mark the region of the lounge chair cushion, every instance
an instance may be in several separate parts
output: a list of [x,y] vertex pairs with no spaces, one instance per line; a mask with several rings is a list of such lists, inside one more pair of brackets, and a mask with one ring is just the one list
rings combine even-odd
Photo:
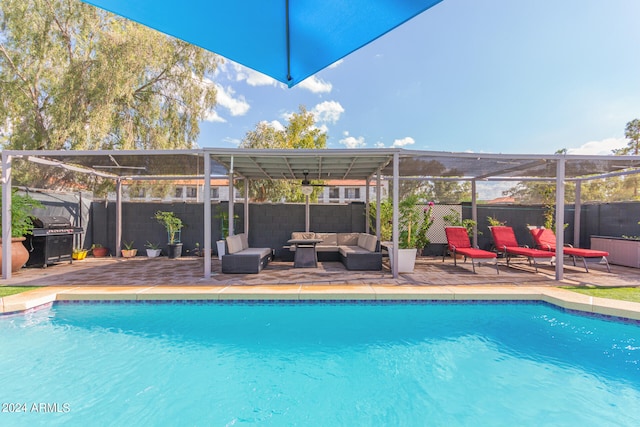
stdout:
[[[530,231],[536,244],[541,249],[555,252],[556,248],[555,241],[555,234],[553,230],[542,228],[530,229]],[[570,247],[564,247],[563,250],[564,254],[578,257],[589,258],[608,257],[609,253],[605,251]]]
[[469,258],[476,259],[490,259],[498,257],[496,253],[480,249],[472,248],[456,248],[455,251],[458,254],[460,254]]
[[347,246],[343,245],[339,247],[339,253],[346,257],[350,254],[368,254],[372,253],[369,250],[362,248],[358,246]]
[[239,235],[236,235],[232,236],[228,236],[226,239],[227,243],[228,251],[229,254],[233,254],[239,252],[243,250],[243,246],[242,237]]
[[315,233],[315,238],[318,239],[322,239],[322,242],[319,243],[318,246],[333,246],[333,247],[337,246],[337,234],[335,233]]
[[291,238],[294,239],[298,240],[307,239],[315,239],[316,237],[315,238],[316,233],[312,232],[292,232]]
[[248,237],[246,233],[242,233],[237,236],[240,236],[243,250],[249,248],[248,239]]
[[337,242],[338,246],[357,246],[358,244],[358,239],[361,233],[338,233],[337,238]]
[[589,249],[578,248],[564,247],[563,250],[564,254],[569,255],[586,258],[609,257],[609,252],[597,250]]

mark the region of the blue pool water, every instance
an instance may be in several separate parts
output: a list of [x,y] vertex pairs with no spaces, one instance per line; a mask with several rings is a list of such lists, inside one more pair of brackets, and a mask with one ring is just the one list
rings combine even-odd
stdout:
[[237,426],[257,424],[279,426],[590,426],[640,426],[640,326],[570,314],[546,304],[306,304],[219,304],[144,304],[60,304],[28,314],[0,317],[0,425],[115,425],[166,425]]

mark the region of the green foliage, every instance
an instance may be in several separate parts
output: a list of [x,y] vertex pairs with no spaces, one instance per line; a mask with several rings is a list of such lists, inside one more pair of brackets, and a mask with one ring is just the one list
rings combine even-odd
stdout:
[[[21,237],[32,233],[34,217],[32,213],[33,209],[44,207],[40,202],[32,198],[28,195],[19,195],[16,190],[12,190],[11,209],[11,228],[12,238]],[[0,238],[2,232],[1,213],[0,215]],[[2,208],[2,201],[0,197],[0,213]]]
[[[392,238],[393,205],[391,199],[385,199],[380,202],[380,233],[382,241],[390,241]],[[371,228],[376,229],[376,211],[377,207],[375,202],[370,203],[370,217],[369,219]]]
[[[316,127],[313,114],[307,111],[304,106],[300,106],[298,113],[292,114],[287,125],[281,130],[265,122],[258,123],[255,130],[248,132],[239,148],[264,149],[321,149],[326,148],[327,134]],[[257,202],[271,201],[276,202],[286,201],[293,202],[305,202],[305,197],[300,190],[300,182],[283,180],[272,181],[268,180],[251,180],[249,192],[251,199]],[[309,199],[315,201],[321,189],[315,188]],[[322,183],[317,181],[310,181],[314,183]]]
[[147,241],[145,245],[145,247],[149,249],[156,250],[160,248],[160,245],[157,243],[153,243],[149,241]]
[[123,241],[123,245],[126,250],[130,250],[134,249],[134,241],[126,242],[128,241]]
[[493,227],[494,226],[502,226],[506,225],[506,221],[501,221],[496,218],[492,216],[487,216],[487,221],[489,225],[489,226]]
[[157,211],[154,216],[157,221],[164,226],[168,234],[168,243],[171,244],[179,243],[178,233],[180,232],[183,227],[183,223],[181,219],[175,216],[174,212],[161,211]]
[[[12,130],[2,143],[3,147],[14,149],[157,149],[192,148],[199,134],[199,123],[216,104],[216,88],[208,79],[222,60],[214,54],[77,0],[0,0],[2,27],[0,42],[0,123]],[[33,172],[29,167],[21,175]],[[39,185],[31,177],[30,185]],[[46,183],[46,176],[37,178]],[[56,170],[57,178],[63,173]]]
[[[461,215],[453,209],[450,209],[450,213],[443,216],[443,221],[448,224],[452,226],[461,226],[465,228],[470,239],[472,237],[474,228],[477,224],[475,220],[467,219],[462,220]],[[482,234],[479,230],[478,233],[480,235]]]
[[430,242],[426,235],[434,220],[432,216],[432,204],[426,209],[422,209],[418,206],[419,202],[423,199],[424,195],[420,194],[410,194],[402,199],[399,204],[399,228],[400,232],[399,239],[399,248],[403,249],[412,248],[422,249]]
[[[215,218],[221,219],[221,234],[223,239],[227,238],[229,234],[229,217],[228,210],[224,209],[219,204]],[[240,217],[236,214],[234,214],[234,223]]]
[[434,203],[429,201],[428,207],[423,209],[423,217],[416,238],[416,246],[420,251],[430,244],[430,239],[428,239],[427,234],[435,219],[432,214]]

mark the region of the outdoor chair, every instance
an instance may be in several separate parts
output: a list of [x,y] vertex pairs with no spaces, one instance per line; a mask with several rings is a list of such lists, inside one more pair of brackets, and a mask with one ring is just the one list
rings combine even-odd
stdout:
[[[586,259],[599,258],[606,264],[608,272],[610,272],[610,267],[607,258],[610,254],[605,251],[577,248],[570,245],[567,245],[562,248],[564,254],[572,257],[574,266],[576,266],[576,258],[582,258],[583,264],[586,272],[589,272]],[[544,228],[531,228],[530,231],[536,246],[539,249],[555,253],[556,249],[556,237],[553,230]]]
[[[445,231],[448,245],[448,249],[451,253],[454,260],[454,266],[457,266],[456,255],[459,254],[465,257],[464,259],[470,258],[472,263],[473,272],[476,273],[475,268],[475,260],[495,260],[497,275],[499,272],[496,253],[472,247],[470,241],[467,231],[465,227],[445,227]],[[487,261],[478,261],[478,265]],[[445,254],[443,254],[443,263],[444,261]]]
[[512,227],[504,226],[494,226],[490,228],[497,253],[502,253],[506,258],[508,266],[512,256],[522,256],[526,257],[531,265],[533,261],[533,264],[536,274],[538,270],[537,265],[537,260],[547,260],[553,263],[554,257],[554,253],[552,252],[520,246],[517,241],[515,234]]

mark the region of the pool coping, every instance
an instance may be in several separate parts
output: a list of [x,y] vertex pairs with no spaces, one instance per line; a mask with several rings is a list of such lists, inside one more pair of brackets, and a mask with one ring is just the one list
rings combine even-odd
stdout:
[[640,303],[589,296],[561,288],[551,287],[501,285],[491,286],[436,286],[372,285],[272,285],[241,286],[90,286],[46,287],[0,298],[0,314],[12,314],[27,311],[59,301],[142,301],[207,300],[213,301],[236,300],[255,301],[266,300],[311,301],[336,301],[347,300],[380,301],[426,300],[448,301],[507,301],[512,300],[543,301],[565,309],[632,320],[640,320]]

